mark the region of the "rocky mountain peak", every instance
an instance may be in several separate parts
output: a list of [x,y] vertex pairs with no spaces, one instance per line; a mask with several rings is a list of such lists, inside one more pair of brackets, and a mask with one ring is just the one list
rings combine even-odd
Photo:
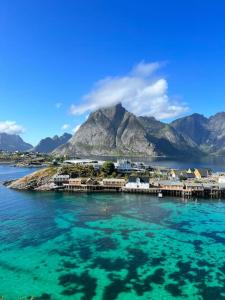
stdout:
[[7,151],[26,151],[32,148],[33,147],[31,144],[24,142],[22,138],[18,135],[4,133],[0,133],[0,150]]
[[193,146],[188,143],[181,135],[173,133],[175,130],[169,125],[161,122],[152,117],[138,117],[126,110],[121,103],[108,107],[102,108],[90,114],[89,118],[84,122],[76,133],[67,144],[60,147],[53,152],[57,154],[82,155],[150,155],[150,156],[161,155],[181,154],[182,150],[187,150],[192,151]]
[[72,136],[71,134],[65,133],[61,136],[56,135],[51,138],[52,137],[47,137],[41,140],[36,147],[33,148],[32,151],[37,152],[45,153],[49,153],[53,151],[58,147],[68,142],[68,141]]

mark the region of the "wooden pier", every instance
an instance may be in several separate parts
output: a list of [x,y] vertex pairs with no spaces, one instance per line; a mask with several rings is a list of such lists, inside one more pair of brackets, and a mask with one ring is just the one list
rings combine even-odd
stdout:
[[211,198],[216,199],[225,198],[225,189],[217,189],[213,188],[209,189],[194,189],[178,188],[174,188],[171,186],[170,188],[166,187],[143,189],[139,189],[131,188],[133,189],[123,188],[122,190],[123,192],[130,193],[137,193],[148,194],[157,195],[160,193],[164,196],[178,197],[185,198]]
[[106,179],[101,183],[94,179],[90,179],[74,178],[76,179],[71,179],[66,183],[56,187],[55,190],[60,190],[70,192],[119,192],[141,194],[146,194],[157,195],[160,197],[166,196],[186,198],[209,198],[216,199],[225,198],[225,184],[224,187],[216,183],[212,183],[208,182],[204,183],[187,182],[173,181],[168,181],[170,180],[155,182],[151,184],[150,183],[150,187],[135,187],[125,186],[125,179]]

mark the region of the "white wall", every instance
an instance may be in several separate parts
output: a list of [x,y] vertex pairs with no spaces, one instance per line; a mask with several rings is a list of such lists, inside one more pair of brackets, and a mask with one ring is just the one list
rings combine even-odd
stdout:
[[140,184],[136,183],[129,183],[129,181],[126,185],[126,188],[132,188],[139,189],[137,188],[142,189],[149,189],[149,183],[138,183]]
[[219,176],[218,181],[218,183],[225,183],[225,176]]

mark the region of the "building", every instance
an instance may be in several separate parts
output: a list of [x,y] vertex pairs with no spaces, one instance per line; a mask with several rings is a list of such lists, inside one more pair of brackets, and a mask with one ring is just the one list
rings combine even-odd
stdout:
[[171,170],[170,175],[170,177],[174,180],[183,180],[181,179],[185,180],[190,179],[196,178],[195,177],[194,173],[186,171],[178,170]]
[[166,168],[158,167],[154,167],[156,168],[153,168],[152,172],[150,172],[152,175],[152,177],[156,176],[161,178],[168,179],[169,176],[170,178],[171,174],[171,170]]
[[153,185],[156,186],[157,186],[162,189],[169,190],[182,190],[184,186],[184,184],[180,181],[163,180],[159,180],[161,181],[154,182]]
[[71,165],[76,165],[89,166],[93,166],[93,167],[96,171],[100,170],[100,169],[102,166],[104,162],[104,161],[97,160],[85,159],[69,159],[71,160],[66,160],[65,159],[64,164]]
[[218,177],[218,183],[223,184],[225,184],[225,175],[222,175]]
[[129,189],[149,189],[150,186],[149,181],[149,177],[147,176],[130,176],[128,181],[125,187]]
[[102,190],[101,186],[99,184],[95,179],[91,178],[71,178],[68,183],[67,183],[63,185],[66,191],[72,192],[73,191],[87,191],[85,192],[92,191],[97,191]]
[[133,170],[132,163],[128,160],[124,159],[120,159],[119,161],[118,159],[116,164],[115,162],[115,167],[117,171],[122,172],[126,172],[128,173],[132,171]]
[[53,178],[54,184],[58,186],[63,186],[63,184],[65,184],[69,182],[70,176],[68,175],[55,175]]
[[194,174],[195,174],[195,178],[200,179],[204,178],[208,178],[208,177],[210,174],[209,170],[205,169],[195,169]]
[[68,160],[65,160],[64,162],[65,164],[78,165],[90,165],[94,163],[96,163],[99,161],[88,159],[72,159]]
[[171,170],[170,175],[170,177],[174,180],[179,180],[182,174],[182,171],[178,170],[173,170],[175,169]]
[[92,178],[71,178],[68,183],[64,184],[64,186],[65,190],[70,192],[74,191],[84,191],[89,192],[100,191],[104,192],[105,191],[114,191],[116,192],[121,191],[122,187],[126,184],[124,179],[103,179],[102,182],[98,182],[98,181]]
[[187,168],[187,173],[194,173],[195,169],[196,168],[189,168],[188,170]]
[[182,171],[182,177],[186,179],[194,179],[195,178],[195,174],[191,172],[184,171],[183,173]]
[[202,183],[187,182],[189,183],[185,183],[184,188],[189,190],[196,191],[204,191],[204,188]]
[[106,178],[108,179],[103,179],[101,185],[102,183],[102,187],[104,191],[121,191],[122,187],[124,187],[126,183],[125,179],[120,179],[110,178]]
[[125,179],[120,179],[110,178],[106,178],[108,179],[103,179],[102,181],[102,185],[105,186],[117,187],[121,187],[125,186],[126,182]]

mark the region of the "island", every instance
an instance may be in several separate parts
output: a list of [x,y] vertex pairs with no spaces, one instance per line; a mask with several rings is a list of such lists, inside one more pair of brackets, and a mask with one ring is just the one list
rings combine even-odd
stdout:
[[113,192],[136,193],[144,193],[156,195],[159,197],[170,196],[188,198],[221,198],[225,197],[225,174],[222,172],[216,172],[206,169],[191,168],[184,170],[177,170],[160,167],[152,167],[141,162],[132,162],[126,159],[118,159],[117,162],[107,161],[102,161],[90,159],[69,159],[59,163],[54,163],[45,168],[42,168],[24,177],[5,183],[10,188],[20,190],[45,191],[66,192],[74,193],[81,192]]

